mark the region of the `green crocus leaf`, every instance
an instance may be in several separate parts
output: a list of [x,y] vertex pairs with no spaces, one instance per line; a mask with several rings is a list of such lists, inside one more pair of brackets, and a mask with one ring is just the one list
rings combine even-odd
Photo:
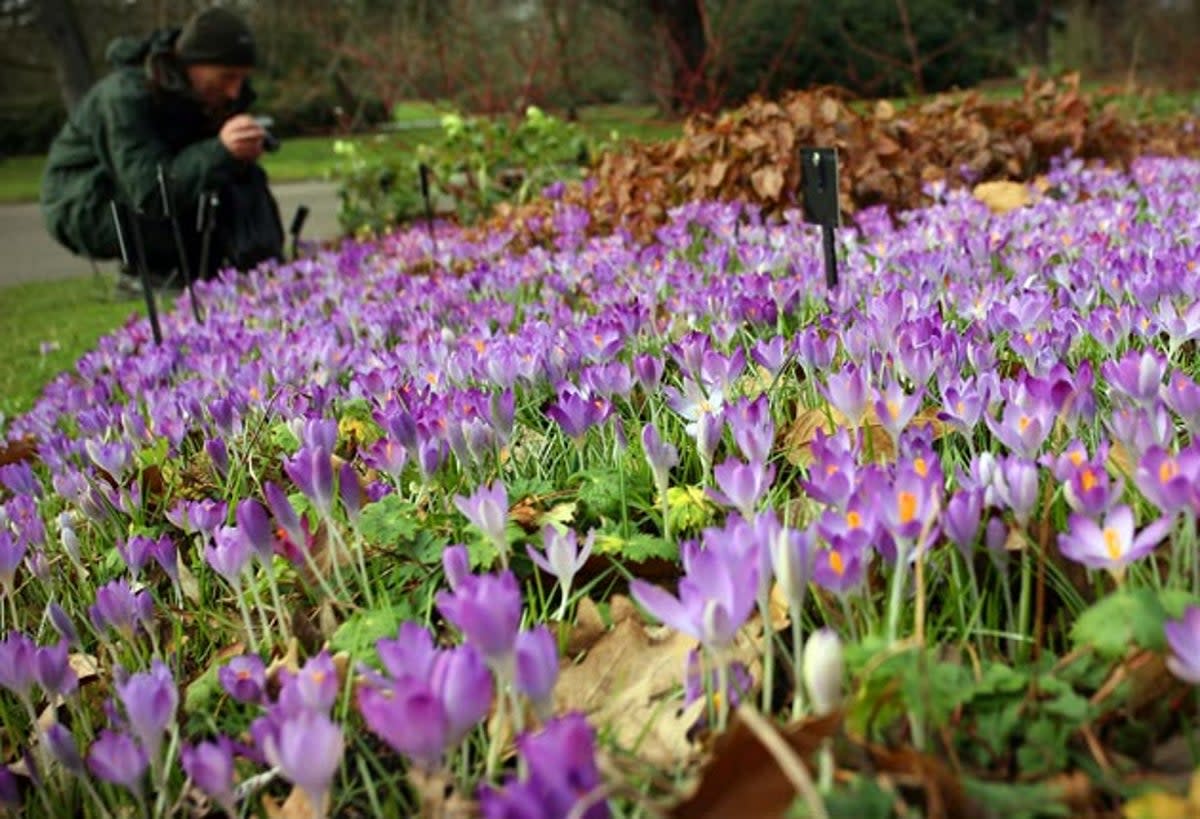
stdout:
[[1187,606],[1198,601],[1196,596],[1180,590],[1157,591],[1145,588],[1115,592],[1094,604],[1079,615],[1071,631],[1072,638],[1078,647],[1090,647],[1107,660],[1121,658],[1131,646],[1158,651],[1165,650],[1166,645],[1163,627],[1166,620],[1180,617]]

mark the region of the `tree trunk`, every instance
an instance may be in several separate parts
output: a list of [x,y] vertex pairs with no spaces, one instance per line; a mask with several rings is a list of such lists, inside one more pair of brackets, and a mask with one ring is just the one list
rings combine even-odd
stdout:
[[705,106],[712,101],[702,98],[706,89],[705,76],[708,53],[708,42],[701,5],[704,0],[650,0],[649,7],[657,24],[665,32],[672,69],[671,105],[674,112],[679,113]]
[[72,110],[94,82],[94,75],[87,48],[87,42],[83,36],[72,0],[40,0],[38,4],[38,22],[52,48],[59,85],[63,100],[68,110]]

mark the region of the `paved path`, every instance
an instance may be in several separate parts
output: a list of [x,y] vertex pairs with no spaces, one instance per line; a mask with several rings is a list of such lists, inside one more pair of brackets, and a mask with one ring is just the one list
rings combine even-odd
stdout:
[[[78,277],[90,274],[91,268],[87,259],[74,255],[56,243],[46,232],[36,203],[0,205],[0,288],[29,281],[45,281]],[[311,209],[301,236],[308,239],[329,239],[338,236],[336,184],[325,182],[304,182],[274,185],[273,189],[279,203],[285,230],[289,228],[298,204],[306,204]]]

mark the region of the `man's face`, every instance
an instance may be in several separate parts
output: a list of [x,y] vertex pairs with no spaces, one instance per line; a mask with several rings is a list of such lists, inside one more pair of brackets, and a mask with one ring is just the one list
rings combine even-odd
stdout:
[[208,114],[215,116],[223,114],[240,95],[245,81],[252,70],[248,67],[240,67],[200,64],[193,64],[186,67],[187,76],[192,89],[196,95],[202,102]]

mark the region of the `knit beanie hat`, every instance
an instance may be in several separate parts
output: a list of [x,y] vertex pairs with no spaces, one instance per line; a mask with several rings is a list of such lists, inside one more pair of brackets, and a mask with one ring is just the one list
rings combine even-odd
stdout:
[[227,9],[215,7],[197,13],[184,26],[176,42],[175,50],[180,61],[186,64],[205,64],[244,67],[254,66],[256,61],[255,41],[249,26],[238,16]]

